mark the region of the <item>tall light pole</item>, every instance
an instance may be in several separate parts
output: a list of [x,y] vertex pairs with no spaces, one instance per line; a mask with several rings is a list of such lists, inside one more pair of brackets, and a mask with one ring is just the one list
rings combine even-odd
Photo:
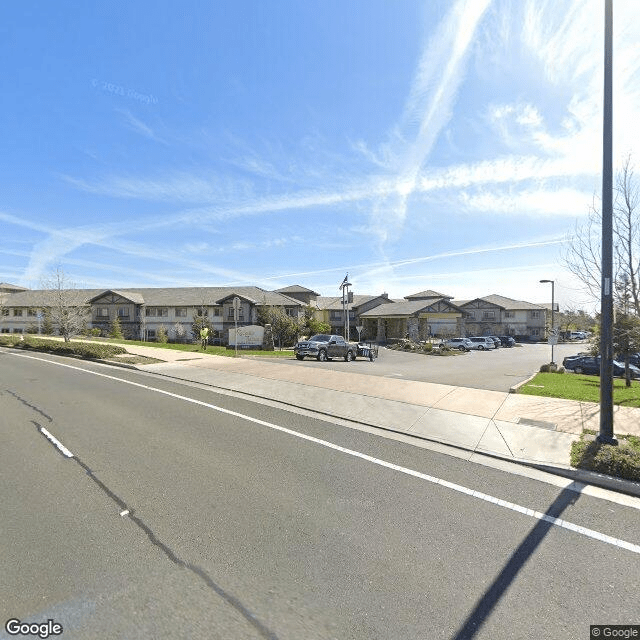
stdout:
[[344,321],[344,337],[347,342],[351,341],[350,340],[350,334],[349,311],[349,293],[348,288],[353,285],[348,281],[348,273],[340,287],[342,290],[342,301]]
[[618,444],[613,435],[613,337],[612,331],[613,315],[613,261],[612,257],[613,237],[613,182],[612,159],[612,31],[613,13],[612,0],[605,0],[604,77],[603,130],[602,216],[602,263],[601,298],[600,365],[600,429],[597,441],[603,444]]
[[539,283],[551,283],[552,294],[551,299],[551,328],[550,333],[551,355],[551,364],[555,364],[554,361],[554,346],[556,338],[555,327],[554,314],[555,310],[554,291],[554,280],[542,279]]

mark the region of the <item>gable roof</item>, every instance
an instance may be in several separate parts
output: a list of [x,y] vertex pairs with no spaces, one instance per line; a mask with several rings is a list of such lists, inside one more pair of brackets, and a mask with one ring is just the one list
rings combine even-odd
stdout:
[[15,285],[8,283],[4,282],[0,283],[0,291],[7,292],[19,292],[29,290],[25,287],[23,287]]
[[435,298],[443,299],[447,299],[451,300],[454,296],[448,296],[444,294],[430,290],[425,290],[425,291],[405,296],[405,299],[410,300],[421,300]]
[[276,293],[286,294],[297,293],[307,293],[311,294],[315,296],[320,296],[320,294],[310,289],[304,287],[300,285],[294,285],[286,287],[275,290]]
[[[342,310],[342,296],[320,296],[316,301],[317,308],[324,310]],[[349,303],[350,310],[356,308],[364,304],[377,299],[386,300],[386,302],[381,302],[381,304],[392,303],[393,301],[381,294],[377,295],[353,294],[353,302]]]
[[501,308],[504,310],[535,310],[545,308],[541,305],[523,301],[516,300],[496,294],[492,294],[487,296],[486,296],[464,301],[452,301],[456,306],[463,307],[477,301],[483,301]]
[[[126,298],[137,304],[144,304],[148,306],[198,306],[203,304],[207,306],[218,304],[219,300],[224,300],[231,296],[237,295],[258,305],[289,306],[304,306],[300,301],[279,293],[268,291],[254,286],[236,287],[131,288],[118,290],[108,289],[72,289],[82,303],[88,304],[92,301],[110,292]],[[10,300],[11,306],[20,307],[28,307],[49,306],[53,304],[53,290],[28,290],[11,294]]]
[[399,301],[394,304],[382,304],[362,313],[360,317],[379,317],[410,316],[425,311],[440,301],[450,308],[453,313],[461,313],[462,310],[445,298],[432,299],[426,300]]

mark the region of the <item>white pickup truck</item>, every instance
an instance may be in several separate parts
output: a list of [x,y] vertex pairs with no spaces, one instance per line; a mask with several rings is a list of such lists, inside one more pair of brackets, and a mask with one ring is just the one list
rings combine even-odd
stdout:
[[307,356],[314,357],[319,361],[326,361],[332,358],[337,358],[341,357],[348,362],[356,359],[358,352],[358,345],[347,343],[343,337],[337,335],[321,334],[312,336],[306,340],[298,342],[294,347],[294,352],[298,360],[302,360]]

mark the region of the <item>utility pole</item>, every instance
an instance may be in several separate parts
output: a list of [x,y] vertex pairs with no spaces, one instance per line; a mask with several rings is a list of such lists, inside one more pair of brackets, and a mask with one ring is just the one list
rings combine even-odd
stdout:
[[613,226],[612,222],[613,212],[612,128],[612,33],[613,13],[612,0],[605,0],[604,77],[603,136],[602,214],[602,276],[601,287],[600,378],[600,428],[597,441],[602,444],[610,444],[614,445],[618,443],[613,434],[613,337],[612,333],[613,315]]

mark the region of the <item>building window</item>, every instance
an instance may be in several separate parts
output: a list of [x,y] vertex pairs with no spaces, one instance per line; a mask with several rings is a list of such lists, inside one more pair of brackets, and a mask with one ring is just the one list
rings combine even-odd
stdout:
[[99,318],[108,318],[109,316],[109,309],[106,307],[98,307],[96,311],[96,316]]
[[290,308],[285,308],[286,314],[289,316],[294,318],[297,317],[297,312],[295,308],[288,307]]
[[505,311],[504,313],[504,317],[507,318],[515,318],[515,312],[513,311]]
[[495,312],[493,311],[484,311],[483,314],[483,319],[486,320],[494,320],[495,318]]
[[214,307],[213,310],[213,315],[216,316],[221,316],[222,314],[222,308],[220,307]]
[[164,307],[148,307],[145,312],[146,317],[168,317],[168,308]]
[[23,333],[23,329],[19,328],[14,328],[13,331],[14,334],[21,334]]
[[127,307],[119,307],[118,310],[118,317],[122,318],[126,317],[127,319],[129,316],[129,308]]
[[175,316],[178,317],[187,317],[187,308],[185,307],[176,307],[175,310]]
[[[234,320],[234,311],[233,307],[229,307],[228,310],[228,319],[230,320]],[[238,318],[239,320],[243,319],[243,308],[242,305],[238,311]]]
[[9,309],[2,309],[2,315],[5,316],[9,316]]
[[466,319],[469,320],[475,320],[475,313],[473,312],[467,312],[466,315]]
[[338,321],[343,319],[342,311],[340,311],[332,310],[330,313],[330,320],[334,321]]
[[533,328],[531,332],[531,335],[535,336],[539,336],[540,334],[540,329],[536,328]]
[[2,328],[1,333],[8,333],[11,331],[7,328]]
[[27,314],[28,317],[36,317],[37,314],[35,309],[28,309]]
[[201,308],[196,309],[196,315],[199,317],[203,317],[201,316],[207,317],[208,315],[208,310],[209,309],[200,307]]
[[531,318],[534,319],[539,319],[540,317],[540,311],[536,311],[531,311]]
[[16,317],[22,317],[23,313],[23,310],[21,309],[14,309],[13,312],[13,316]]

